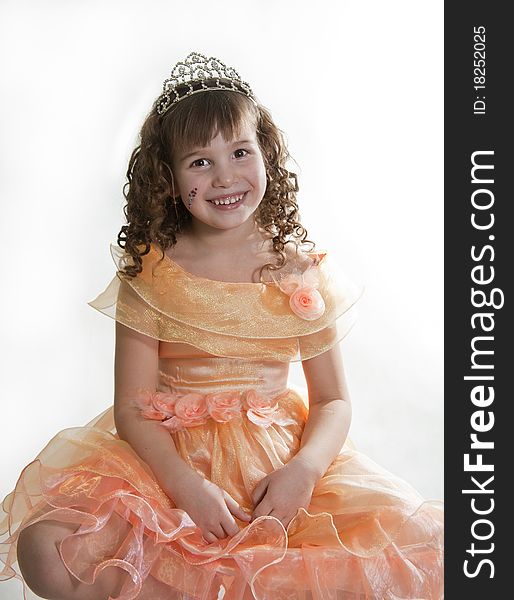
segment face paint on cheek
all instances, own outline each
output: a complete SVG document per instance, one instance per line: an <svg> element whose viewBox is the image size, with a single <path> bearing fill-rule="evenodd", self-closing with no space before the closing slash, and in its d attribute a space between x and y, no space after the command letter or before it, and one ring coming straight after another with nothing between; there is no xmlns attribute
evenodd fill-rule
<svg viewBox="0 0 514 600"><path fill-rule="evenodd" d="M192 202L197 193L197 187L195 187L189 192L188 199L188 205L190 209Z"/></svg>

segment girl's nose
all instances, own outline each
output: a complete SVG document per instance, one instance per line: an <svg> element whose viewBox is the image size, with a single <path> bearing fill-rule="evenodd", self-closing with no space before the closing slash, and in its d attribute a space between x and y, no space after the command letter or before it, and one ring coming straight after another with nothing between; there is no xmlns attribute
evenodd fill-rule
<svg viewBox="0 0 514 600"><path fill-rule="evenodd" d="M237 180L237 176L234 171L233 167L229 166L218 165L214 175L213 184L216 187L229 187Z"/></svg>

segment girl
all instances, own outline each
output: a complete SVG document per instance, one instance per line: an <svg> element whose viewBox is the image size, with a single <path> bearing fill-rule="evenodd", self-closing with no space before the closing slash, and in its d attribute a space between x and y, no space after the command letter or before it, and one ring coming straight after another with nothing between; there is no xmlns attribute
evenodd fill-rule
<svg viewBox="0 0 514 600"><path fill-rule="evenodd" d="M127 220L111 250L117 271L109 286L90 305L116 320L115 403L86 426L61 431L22 473L13 492L4 501L3 579L18 576L36 594L51 599L247 599L338 598L350 599L442 598L443 516L441 503L425 501L413 488L357 451L348 437L351 407L338 343L355 322L354 306L362 291L340 274L327 253L316 251L298 217L296 176L285 168L289 156L281 133L248 84L218 59L193 53L174 67L141 130L141 144L134 150L128 167L125 215ZM308 392L288 386L288 363L301 359Z"/></svg>

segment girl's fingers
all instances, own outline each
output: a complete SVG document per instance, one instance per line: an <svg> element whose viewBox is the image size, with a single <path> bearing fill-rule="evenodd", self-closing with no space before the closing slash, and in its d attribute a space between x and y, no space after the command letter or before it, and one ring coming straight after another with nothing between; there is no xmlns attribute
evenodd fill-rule
<svg viewBox="0 0 514 600"><path fill-rule="evenodd" d="M239 533L239 528L233 517L230 517L225 520L222 521L221 525L223 528L224 532L223 537L229 536L231 537Z"/></svg>
<svg viewBox="0 0 514 600"><path fill-rule="evenodd" d="M292 517L280 515L277 513L273 511L272 510L269 514L274 517L278 519L284 526L285 527L287 527L289 523L292 519Z"/></svg>
<svg viewBox="0 0 514 600"><path fill-rule="evenodd" d="M225 501L228 508L231 513L235 516L241 519L246 521L250 520L251 516L247 514L233 498L224 490Z"/></svg>
<svg viewBox="0 0 514 600"><path fill-rule="evenodd" d="M221 523L216 527L212 529L211 528L211 532L216 538L217 539L222 539L226 537L226 533L223 526L222 527L222 523Z"/></svg>
<svg viewBox="0 0 514 600"><path fill-rule="evenodd" d="M204 532L206 533L202 533L203 537L207 543L211 543L217 540L216 539L216 538L212 533L208 532Z"/></svg>
<svg viewBox="0 0 514 600"><path fill-rule="evenodd" d="M269 516L272 511L268 502L266 502L258 505L254 511L252 517L251 521L253 522L256 519L261 516Z"/></svg>
<svg viewBox="0 0 514 600"><path fill-rule="evenodd" d="M255 507L258 505L264 496L268 486L269 482L266 476L265 478L258 483L252 492L251 497Z"/></svg>

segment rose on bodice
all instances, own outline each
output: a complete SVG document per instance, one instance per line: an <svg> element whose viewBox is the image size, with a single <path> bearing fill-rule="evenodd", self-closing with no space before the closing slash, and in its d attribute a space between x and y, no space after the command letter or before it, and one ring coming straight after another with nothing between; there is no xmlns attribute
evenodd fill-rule
<svg viewBox="0 0 514 600"><path fill-rule="evenodd" d="M287 395L288 390L273 399L254 390L245 391L232 390L203 394L191 392L183 395L163 392L146 390L137 397L136 402L140 409L142 416L148 419L157 420L172 433L188 427L192 427L206 423L209 417L220 423L227 423L236 418L240 418L245 411L249 420L255 424L267 428L274 422L283 425L294 424L294 420L288 418L284 411L278 405L278 400Z"/></svg>
<svg viewBox="0 0 514 600"><path fill-rule="evenodd" d="M161 424L172 431L176 431L186 427L190 427L206 423L209 415L204 395L197 393L189 393L176 400L175 405L175 415Z"/></svg>
<svg viewBox="0 0 514 600"><path fill-rule="evenodd" d="M267 427L273 422L273 414L276 408L277 402L267 397L257 393L255 390L249 390L246 394L246 400L247 416L249 420L258 425Z"/></svg>
<svg viewBox="0 0 514 600"><path fill-rule="evenodd" d="M289 304L294 313L306 320L315 320L322 316L325 310L325 304L323 298L317 289L310 286L306 286L304 287L299 287L291 294Z"/></svg>
<svg viewBox="0 0 514 600"><path fill-rule="evenodd" d="M226 391L207 394L205 398L208 411L211 417L217 421L222 422L227 422L240 415L241 413L241 401L240 392L234 391Z"/></svg>
<svg viewBox="0 0 514 600"><path fill-rule="evenodd" d="M141 415L148 419L161 420L172 417L175 413L174 406L178 397L174 394L157 391L143 390L137 399L137 404L141 410Z"/></svg>
<svg viewBox="0 0 514 600"><path fill-rule="evenodd" d="M302 273L291 273L282 278L278 283L280 289L291 298L289 300L289 305L291 309L296 315L305 320L315 320L321 317L325 311L325 303L323 298L317 288L319 287L319 273L316 266L311 266Z"/></svg>
<svg viewBox="0 0 514 600"><path fill-rule="evenodd" d="M278 407L278 400L281 396L274 398L270 398L259 393L254 390L248 390L245 397L246 407L247 409L246 414L248 419L255 424L267 428L273 423L277 423L281 425L294 424L293 420L288 418L283 410Z"/></svg>

